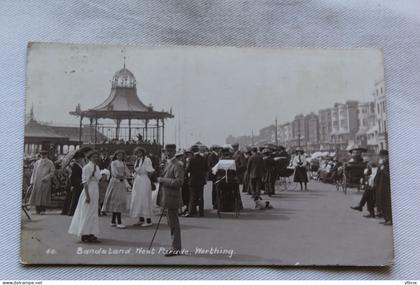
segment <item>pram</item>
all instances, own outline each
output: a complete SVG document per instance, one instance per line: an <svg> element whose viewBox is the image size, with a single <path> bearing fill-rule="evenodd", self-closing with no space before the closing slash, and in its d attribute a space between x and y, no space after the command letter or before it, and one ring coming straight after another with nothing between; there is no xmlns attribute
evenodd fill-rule
<svg viewBox="0 0 420 285"><path fill-rule="evenodd" d="M242 209L242 205L239 188L239 182L237 176L236 165L234 160L220 160L212 169L213 174L216 176L215 182L216 188L216 201L217 213L220 219L221 217L221 212L234 212L236 219L240 214L240 210Z"/></svg>
<svg viewBox="0 0 420 285"><path fill-rule="evenodd" d="M288 167L289 162L287 157L276 157L273 159L277 162L278 168L278 178L279 176L278 184L279 188L281 191L294 190L296 189L297 185L293 180L292 176L294 172L294 168L289 166Z"/></svg>

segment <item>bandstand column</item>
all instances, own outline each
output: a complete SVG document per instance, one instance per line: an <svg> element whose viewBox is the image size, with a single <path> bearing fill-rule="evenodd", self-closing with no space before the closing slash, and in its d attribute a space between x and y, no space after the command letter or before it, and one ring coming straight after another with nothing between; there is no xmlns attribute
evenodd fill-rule
<svg viewBox="0 0 420 285"><path fill-rule="evenodd" d="M80 116L80 120L79 131L79 144L83 143L82 142L82 128L83 116Z"/></svg>
<svg viewBox="0 0 420 285"><path fill-rule="evenodd" d="M95 146L97 143L97 133L98 123L98 119L99 118L95 117L95 126L94 141Z"/></svg>
<svg viewBox="0 0 420 285"><path fill-rule="evenodd" d="M119 119L117 119L116 126L116 139L119 140L119 133L121 120Z"/></svg>
<svg viewBox="0 0 420 285"><path fill-rule="evenodd" d="M162 121L162 143L163 147L165 144L165 140L164 142L165 138L165 122L163 118Z"/></svg>
<svg viewBox="0 0 420 285"><path fill-rule="evenodd" d="M93 140L92 127L93 129L93 118L91 117L92 118L88 118L90 119L90 123L89 136L89 141L90 139L89 143L91 143Z"/></svg>
<svg viewBox="0 0 420 285"><path fill-rule="evenodd" d="M128 121L129 129L129 133L128 140L131 141L131 119L130 117Z"/></svg>
<svg viewBox="0 0 420 285"><path fill-rule="evenodd" d="M148 120L145 120L145 134L143 138L144 141L147 141L148 137Z"/></svg>
<svg viewBox="0 0 420 285"><path fill-rule="evenodd" d="M157 119L156 122L156 128L157 126L156 135L156 143L160 144L160 135L159 137L160 132L160 128L159 119Z"/></svg>

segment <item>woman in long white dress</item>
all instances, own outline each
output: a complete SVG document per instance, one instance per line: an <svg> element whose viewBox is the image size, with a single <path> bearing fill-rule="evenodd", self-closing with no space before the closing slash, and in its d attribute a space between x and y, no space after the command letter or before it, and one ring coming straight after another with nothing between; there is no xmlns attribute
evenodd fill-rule
<svg viewBox="0 0 420 285"><path fill-rule="evenodd" d="M152 210L152 190L151 181L148 175L155 171L152 165L151 159L145 155L146 153L145 149L138 147L133 151L137 158L134 165L135 177L133 185L131 201L130 206L130 215L135 218L139 218L139 222L135 225L139 225L143 227L151 226L152 224L151 220Z"/></svg>
<svg viewBox="0 0 420 285"><path fill-rule="evenodd" d="M82 181L84 188L79 198L77 206L68 231L68 233L81 237L82 242L99 242L96 236L99 235L98 201L99 199L99 189L98 182L100 178L100 170L97 164L99 157L98 153L95 150L87 154L87 158L89 159L89 163L84 166L82 172Z"/></svg>

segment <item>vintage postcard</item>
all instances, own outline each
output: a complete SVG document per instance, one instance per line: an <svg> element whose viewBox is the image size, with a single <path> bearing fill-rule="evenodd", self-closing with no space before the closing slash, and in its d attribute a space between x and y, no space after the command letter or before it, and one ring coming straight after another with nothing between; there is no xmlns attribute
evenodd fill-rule
<svg viewBox="0 0 420 285"><path fill-rule="evenodd" d="M26 120L24 133L23 180L21 213L21 260L23 264L197 265L388 266L393 263L393 240L387 130L387 114L382 51L375 49L304 49L205 47L156 47L38 43L29 43L27 54Z"/></svg>

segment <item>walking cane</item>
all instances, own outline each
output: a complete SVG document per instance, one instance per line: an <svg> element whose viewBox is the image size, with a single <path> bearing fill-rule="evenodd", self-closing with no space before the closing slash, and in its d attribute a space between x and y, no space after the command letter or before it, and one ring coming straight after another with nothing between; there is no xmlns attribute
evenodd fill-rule
<svg viewBox="0 0 420 285"><path fill-rule="evenodd" d="M160 224L161 222L161 220L166 210L166 208L165 206L162 210L160 217L155 230L151 241L148 249L150 250L152 246L156 235Z"/></svg>

